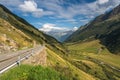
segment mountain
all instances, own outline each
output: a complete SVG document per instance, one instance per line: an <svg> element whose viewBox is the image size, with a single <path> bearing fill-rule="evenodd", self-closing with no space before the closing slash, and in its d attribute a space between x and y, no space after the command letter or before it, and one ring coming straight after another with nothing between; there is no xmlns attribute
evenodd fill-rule
<svg viewBox="0 0 120 80"><path fill-rule="evenodd" d="M61 28L57 27L52 24L53 25L49 24L50 25L49 28L50 28L49 30L47 26L47 29L45 25L38 30L42 31L47 34L54 37L55 38L59 41L62 42L64 42L64 39L65 41L67 37L68 39L68 35L69 36L79 28L75 27L72 29L65 28Z"/></svg>
<svg viewBox="0 0 120 80"><path fill-rule="evenodd" d="M2 5L0 5L0 53L11 51L11 50L14 51L21 49L32 47L38 44L46 44L47 47L54 49L59 50L59 47L62 48L62 44L52 37L40 31L30 24L25 20L18 16L14 14L5 7ZM61 52L63 52L62 49Z"/></svg>
<svg viewBox="0 0 120 80"><path fill-rule="evenodd" d="M119 5L112 10L111 11L96 17L95 19L84 26L79 28L79 29L66 39L65 42L78 42L76 41L82 42L88 40L92 40L99 39L101 44L105 45L110 52L118 54L116 53L120 53L120 5Z"/></svg>
<svg viewBox="0 0 120 80"><path fill-rule="evenodd" d="M56 31L58 32L54 31L44 32L47 34L54 37L55 38L59 41L62 42L69 36L74 32L74 30L71 30L67 31Z"/></svg>

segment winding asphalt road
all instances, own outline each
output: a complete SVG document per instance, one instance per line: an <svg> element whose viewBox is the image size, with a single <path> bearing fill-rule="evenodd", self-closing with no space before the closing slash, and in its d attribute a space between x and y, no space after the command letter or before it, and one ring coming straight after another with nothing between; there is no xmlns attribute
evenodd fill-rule
<svg viewBox="0 0 120 80"><path fill-rule="evenodd" d="M32 54L36 53L41 52L44 47L45 46L36 46L36 47L24 50L21 50L16 52L4 54L0 55L0 74L12 67L17 64L20 64L20 61L22 61L30 57L31 55L32 57Z"/></svg>

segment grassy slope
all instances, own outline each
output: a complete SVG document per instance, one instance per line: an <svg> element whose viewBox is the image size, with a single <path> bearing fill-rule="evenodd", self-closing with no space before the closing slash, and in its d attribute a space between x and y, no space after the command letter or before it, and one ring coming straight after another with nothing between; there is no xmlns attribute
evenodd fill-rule
<svg viewBox="0 0 120 80"><path fill-rule="evenodd" d="M68 61L70 62L77 67L82 70L89 74L91 74L93 76L103 80L103 79L108 80L119 80L120 78L119 73L120 75L120 72L113 69L108 66L110 65L117 68L118 69L120 69L120 65L119 60L120 62L120 56L115 55L110 53L104 46L99 43L101 41L97 40L95 40L93 41L85 42L81 43L71 44L67 44L68 48L70 51L68 55L69 57L68 56ZM104 47L103 51L102 49L98 54L98 52L101 47Z"/></svg>
<svg viewBox="0 0 120 80"><path fill-rule="evenodd" d="M54 52L49 49L47 49L48 57L48 61L47 59L48 66L52 67L53 68L59 72L63 74L67 77L70 79L68 80L94 80L94 78L90 75L89 75L76 67L70 63L66 60L64 59L59 55L58 55Z"/></svg>
<svg viewBox="0 0 120 80"><path fill-rule="evenodd" d="M1 39L3 38L0 38L0 41L6 44L7 46L7 44L10 45L12 44L9 44L13 41L15 42L13 43L17 45L15 46L20 48L23 47L29 47L33 46L33 40L28 36L19 30L18 30L15 28L10 24L6 21L2 19L0 19L0 37L3 37L4 34L6 34L6 40L5 41Z"/></svg>
<svg viewBox="0 0 120 80"><path fill-rule="evenodd" d="M79 43L71 45L68 46L69 50L72 50L73 53L72 52L73 56L75 56L77 55L74 55L74 52L77 52L75 54L81 55L88 56L86 55L93 57L97 59L99 59L108 63L112 64L117 67L120 67L120 62L119 64L120 58L119 59L120 56L111 54L106 48L102 45L101 45L99 40L94 40L94 41ZM99 54L98 52L101 47L104 47L106 49L102 50Z"/></svg>
<svg viewBox="0 0 120 80"><path fill-rule="evenodd" d="M77 51L83 53L83 52L92 53L98 53L98 50L103 47L104 49L103 51L102 49L102 54L105 53L103 54L107 53L111 53L104 47L106 46L101 45L99 40L93 40L95 41L90 41L86 42L88 41L80 43L78 42L79 43L67 44L68 45L68 49L73 51Z"/></svg>

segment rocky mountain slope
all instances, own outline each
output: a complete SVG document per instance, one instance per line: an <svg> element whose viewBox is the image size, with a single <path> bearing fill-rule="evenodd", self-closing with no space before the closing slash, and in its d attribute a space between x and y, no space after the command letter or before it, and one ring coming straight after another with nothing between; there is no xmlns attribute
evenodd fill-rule
<svg viewBox="0 0 120 80"><path fill-rule="evenodd" d="M46 44L46 46L53 49L52 47L55 47L53 48L59 50L59 47L62 47L61 43L60 43L55 39L52 37L47 35L40 31L30 24L25 20L21 18L14 14L5 7L2 5L0 5L0 43L1 41L0 46L0 53L3 53L3 51L7 51L6 52L11 50L14 51L18 50L19 49L23 49L35 46L37 44Z"/></svg>
<svg viewBox="0 0 120 80"><path fill-rule="evenodd" d="M81 41L79 42L88 40L99 39L101 42L101 44L105 45L110 52L118 54L116 53L120 53L120 5L118 5L118 6L109 12L101 15L97 17L92 21L88 24L87 24L83 27L81 27L68 38L67 38L65 42L72 42Z"/></svg>

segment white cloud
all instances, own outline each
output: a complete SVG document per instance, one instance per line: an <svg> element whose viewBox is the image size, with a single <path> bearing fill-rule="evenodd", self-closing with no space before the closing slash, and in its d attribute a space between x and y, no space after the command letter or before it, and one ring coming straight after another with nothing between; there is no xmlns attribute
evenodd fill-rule
<svg viewBox="0 0 120 80"><path fill-rule="evenodd" d="M24 1L24 4L19 5L19 7L22 11L27 12L43 12L43 9L37 8L37 4L33 1Z"/></svg>
<svg viewBox="0 0 120 80"><path fill-rule="evenodd" d="M109 2L109 0L98 0L99 5L100 4L103 4Z"/></svg>
<svg viewBox="0 0 120 80"><path fill-rule="evenodd" d="M32 15L36 17L40 17L46 15L53 15L54 13L50 11L45 11L41 8L38 8L37 3L34 1L24 1L24 3L19 5L19 9L24 12L28 12L33 14Z"/></svg>
<svg viewBox="0 0 120 80"><path fill-rule="evenodd" d="M24 4L19 5L19 7L22 11L26 12L30 12L43 11L42 9L38 9L37 6L37 5L34 1L24 1Z"/></svg>
<svg viewBox="0 0 120 80"><path fill-rule="evenodd" d="M74 31L78 30L78 27L74 27L73 30Z"/></svg>
<svg viewBox="0 0 120 80"><path fill-rule="evenodd" d="M57 27L55 24L47 23L43 25L39 30L43 31L44 32L51 32L49 31L57 32L64 31L68 31L70 29L63 27L65 28L61 27Z"/></svg>

